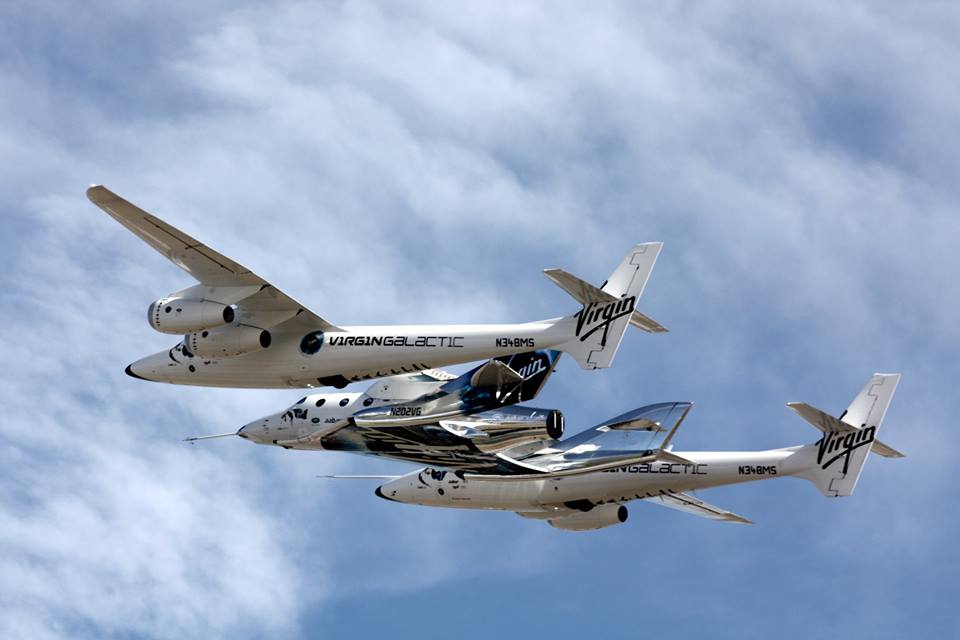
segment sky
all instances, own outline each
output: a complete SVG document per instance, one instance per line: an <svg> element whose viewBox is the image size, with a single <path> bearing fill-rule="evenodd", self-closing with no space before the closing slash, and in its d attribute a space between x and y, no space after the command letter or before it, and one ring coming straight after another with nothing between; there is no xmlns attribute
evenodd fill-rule
<svg viewBox="0 0 960 640"><path fill-rule="evenodd" d="M951 456L960 443L951 420L957 375L960 171L960 11L951 3L656 3L88 2L84 7L44 0L0 6L0 205L5 253L0 300L3 361L0 392L0 636L7 638L487 638L492 635L619 638L696 633L718 638L929 637L955 628L958 519ZM192 283L189 278L84 199L84 189L99 182L254 270L334 324L520 322L573 312L575 304L538 272L557 266L599 284L635 242L666 243L638 308L672 330L663 336L630 331L611 369L586 373L567 358L535 404L563 410L571 433L643 404L679 399L696 402L675 442L678 450L762 449L811 442L819 435L783 406L799 400L839 414L875 370L904 374L880 436L909 457L869 460L853 497L827 501L809 483L788 479L704 491L700 497L756 521L749 527L721 524L637 502L626 524L588 533L565 532L508 514L432 509L377 500L371 483L319 481L325 473L405 473L407 465L334 453L284 451L232 438L185 445L189 435L229 431L297 400L300 391L207 389L151 384L122 375L126 364L174 343L147 327L149 302Z"/></svg>

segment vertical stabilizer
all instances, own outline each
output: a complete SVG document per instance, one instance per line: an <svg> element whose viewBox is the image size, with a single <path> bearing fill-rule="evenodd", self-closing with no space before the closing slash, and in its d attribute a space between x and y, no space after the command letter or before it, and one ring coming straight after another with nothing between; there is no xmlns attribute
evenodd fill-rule
<svg viewBox="0 0 960 640"><path fill-rule="evenodd" d="M877 440L877 434L900 378L900 374L890 374L876 373L842 415L837 419L821 416L815 420L803 415L813 409L800 403L791 403L791 408L824 432L819 441L804 448L799 452L811 458L809 466L797 475L813 482L824 495L832 498L852 495L866 459Z"/></svg>
<svg viewBox="0 0 960 640"><path fill-rule="evenodd" d="M610 366L623 338L624 333L634 314L637 302L642 294L663 244L657 242L635 245L602 287L597 288L559 269L546 270L545 274L584 305L577 313L567 319L572 329L573 339L557 348L574 357L583 369L596 369ZM656 327L647 331L665 331L658 324L653 323ZM645 316L640 316L650 322Z"/></svg>

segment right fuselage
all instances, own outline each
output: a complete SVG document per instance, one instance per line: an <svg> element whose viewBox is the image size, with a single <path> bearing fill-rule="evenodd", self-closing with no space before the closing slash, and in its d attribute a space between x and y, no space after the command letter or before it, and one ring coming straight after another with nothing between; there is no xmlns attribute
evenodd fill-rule
<svg viewBox="0 0 960 640"><path fill-rule="evenodd" d="M376 494L394 501L430 506L475 509L491 509L532 512L559 504L587 501L596 505L613 502L619 503L656 496L666 492L679 492L793 475L809 468L814 462L814 452L807 446L755 452L676 452L691 463L652 462L620 467L608 470L543 478L515 478L453 473L449 471L426 469L406 475L382 485Z"/></svg>

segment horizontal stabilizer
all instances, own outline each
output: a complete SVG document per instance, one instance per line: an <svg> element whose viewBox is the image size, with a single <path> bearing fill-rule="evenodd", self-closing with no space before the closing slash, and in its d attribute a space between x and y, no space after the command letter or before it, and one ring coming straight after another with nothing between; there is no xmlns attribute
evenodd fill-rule
<svg viewBox="0 0 960 640"><path fill-rule="evenodd" d="M838 419L808 404L800 402L789 402L786 406L810 424L819 430L824 433L838 433L853 429L850 425L842 422Z"/></svg>
<svg viewBox="0 0 960 640"><path fill-rule="evenodd" d="M544 274L551 280L575 299L582 304L615 302L618 298L613 295L600 289L561 269L545 269Z"/></svg>
<svg viewBox="0 0 960 640"><path fill-rule="evenodd" d="M618 301L617 297L584 281L561 269L547 269L543 271L547 277L579 302L585 305L593 303L600 304ZM634 309L630 317L629 324L649 333L660 333L669 332L666 328L648 316Z"/></svg>
<svg viewBox="0 0 960 640"><path fill-rule="evenodd" d="M646 315L634 310L630 318L630 323L631 325L649 333L664 333L670 331L654 320Z"/></svg>
<svg viewBox="0 0 960 640"><path fill-rule="evenodd" d="M791 402L786 405L810 424L825 434L834 434L857 431L857 428L826 413L806 403ZM904 454L884 443L879 440L874 440L871 451L883 457L892 458L904 458Z"/></svg>
<svg viewBox="0 0 960 640"><path fill-rule="evenodd" d="M646 501L655 503L684 512L713 520L744 524L754 524L750 520L731 512L702 501L695 497L684 493L665 493L661 495L644 499Z"/></svg>
<svg viewBox="0 0 960 640"><path fill-rule="evenodd" d="M906 455L878 440L875 440L871 448L871 452L887 458L904 458Z"/></svg>

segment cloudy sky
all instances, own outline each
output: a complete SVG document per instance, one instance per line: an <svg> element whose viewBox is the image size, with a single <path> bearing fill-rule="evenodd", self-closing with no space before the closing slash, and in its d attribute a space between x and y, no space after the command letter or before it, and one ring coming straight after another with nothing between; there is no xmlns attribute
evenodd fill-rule
<svg viewBox="0 0 960 640"><path fill-rule="evenodd" d="M583 636L614 638L701 632L717 638L930 636L955 624L958 519L952 457L960 442L952 423L957 375L960 170L960 13L951 3L469 3L267 2L69 3L42 1L0 7L0 197L5 255L0 292L4 364L0 379L0 636L7 638L235 638ZM677 449L755 449L811 442L818 434L782 406L797 399L839 413L874 371L900 371L904 377L885 423L883 439L910 455L904 460L870 459L853 498L825 501L809 483L787 480L709 491L702 497L757 521L753 527L726 526L639 502L625 525L585 534L559 531L509 514L434 510L376 500L368 483L325 484L316 473L405 472L407 466L337 454L290 452L230 439L185 445L187 435L227 431L296 400L300 392L199 389L145 383L122 375L127 363L172 344L144 322L147 303L191 281L85 200L85 187L100 182L250 267L336 324L522 321L574 311L570 300L539 273L559 266L599 284L632 243L662 239L666 245L639 308L673 330L661 337L630 332L611 370L586 373L566 359L537 404L563 409L571 432L650 401L695 400Z"/></svg>

